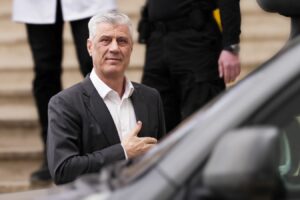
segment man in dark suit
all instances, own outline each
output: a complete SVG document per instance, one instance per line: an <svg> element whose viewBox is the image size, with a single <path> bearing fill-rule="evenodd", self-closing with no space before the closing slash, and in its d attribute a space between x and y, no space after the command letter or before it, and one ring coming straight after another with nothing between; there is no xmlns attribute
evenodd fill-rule
<svg viewBox="0 0 300 200"><path fill-rule="evenodd" d="M142 83L158 90L161 96L163 104L166 123L166 128L167 132L173 130L179 123L187 118L214 98L226 89L226 84L235 81L240 73L240 67L239 50L241 17L240 8L240 0L147 0L143 9L141 19L138 27L139 35L139 42L146 44L146 49L144 71L142 79ZM213 15L215 8L219 8L222 28L219 27Z"/></svg>
<svg viewBox="0 0 300 200"><path fill-rule="evenodd" d="M56 184L66 183L75 180L79 175L97 172L105 165L117 161L135 157L144 153L156 144L158 139L163 138L165 131L163 109L159 94L156 90L140 84L130 82L124 75L125 69L128 67L133 46L132 27L129 19L126 15L116 12L95 15L89 22L89 38L87 42L88 51L93 61L93 70L83 81L63 91L51 98L48 111L49 119L47 146L47 153L50 173Z"/></svg>

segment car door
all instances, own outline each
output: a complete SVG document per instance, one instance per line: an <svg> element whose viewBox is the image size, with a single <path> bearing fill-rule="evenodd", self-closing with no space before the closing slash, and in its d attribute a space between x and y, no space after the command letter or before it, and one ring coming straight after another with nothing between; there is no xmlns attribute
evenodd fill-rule
<svg viewBox="0 0 300 200"><path fill-rule="evenodd" d="M286 85L275 95L267 102L258 109L242 126L257 125L269 125L274 126L280 129L281 134L280 139L280 148L278 156L280 160L278 171L282 180L284 187L286 191L287 199L300 199L300 77L296 77L296 78L292 80Z"/></svg>
<svg viewBox="0 0 300 200"><path fill-rule="evenodd" d="M234 128L239 128L263 126L270 126L278 128L280 131L280 142L278 158L280 162L278 165L278 174L279 174L286 192L286 199L300 199L300 76L294 78L279 89L274 95L269 97L268 100L251 113L242 123ZM209 198L212 192L203 187L202 180L202 166L188 181L185 186L176 192L173 199L179 200L184 199L198 199L198 197L205 198Z"/></svg>

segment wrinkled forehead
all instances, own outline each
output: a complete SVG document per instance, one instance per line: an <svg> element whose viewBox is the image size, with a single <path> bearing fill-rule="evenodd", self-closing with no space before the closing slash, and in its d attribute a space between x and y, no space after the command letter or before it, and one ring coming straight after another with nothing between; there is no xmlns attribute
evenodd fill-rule
<svg viewBox="0 0 300 200"><path fill-rule="evenodd" d="M132 36L130 30L128 26L124 24L118 24L104 23L100 23L97 25L97 29L96 33L97 37L105 36L118 37L125 37L130 39L131 40L132 40Z"/></svg>

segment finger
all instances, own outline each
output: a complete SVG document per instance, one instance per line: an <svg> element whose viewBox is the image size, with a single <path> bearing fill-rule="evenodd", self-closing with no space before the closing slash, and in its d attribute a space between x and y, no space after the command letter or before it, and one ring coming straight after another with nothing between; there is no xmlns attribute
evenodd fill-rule
<svg viewBox="0 0 300 200"><path fill-rule="evenodd" d="M232 72L231 81L232 82L234 82L236 79L238 75L238 69L235 67Z"/></svg>
<svg viewBox="0 0 300 200"><path fill-rule="evenodd" d="M225 83L229 83L230 79L230 71L229 66L225 65L224 68L224 79Z"/></svg>
<svg viewBox="0 0 300 200"><path fill-rule="evenodd" d="M236 68L236 74L235 79L240 75L241 71L241 67L239 62L238 61Z"/></svg>
<svg viewBox="0 0 300 200"><path fill-rule="evenodd" d="M136 125L130 133L131 136L137 136L140 131L142 127L142 122L140 121L138 121Z"/></svg>
<svg viewBox="0 0 300 200"><path fill-rule="evenodd" d="M230 66L228 69L228 83L230 83L234 81L234 75L235 77L234 72L235 74L233 66Z"/></svg>
<svg viewBox="0 0 300 200"><path fill-rule="evenodd" d="M234 81L236 76L236 73L235 69L236 71L236 66L235 66L231 64L228 68L228 83L230 83Z"/></svg>
<svg viewBox="0 0 300 200"><path fill-rule="evenodd" d="M235 81L239 75L240 73L240 69L241 71L240 66L240 64L238 63L236 63L233 69L232 80L233 81Z"/></svg>
<svg viewBox="0 0 300 200"><path fill-rule="evenodd" d="M157 139L152 137L141 137L140 140L141 138L143 142L147 144L156 144L157 143Z"/></svg>
<svg viewBox="0 0 300 200"><path fill-rule="evenodd" d="M224 76L223 65L221 61L219 61L219 77L222 78Z"/></svg>

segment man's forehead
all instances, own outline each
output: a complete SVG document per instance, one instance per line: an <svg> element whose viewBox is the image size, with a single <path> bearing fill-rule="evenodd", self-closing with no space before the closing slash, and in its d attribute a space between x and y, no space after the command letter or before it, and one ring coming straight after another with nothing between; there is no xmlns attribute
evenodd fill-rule
<svg viewBox="0 0 300 200"><path fill-rule="evenodd" d="M127 35L128 35L129 37L130 33L129 29L127 25L117 25L106 23L100 23L97 28L98 28L98 33L101 35L111 34L115 34L115 33Z"/></svg>

